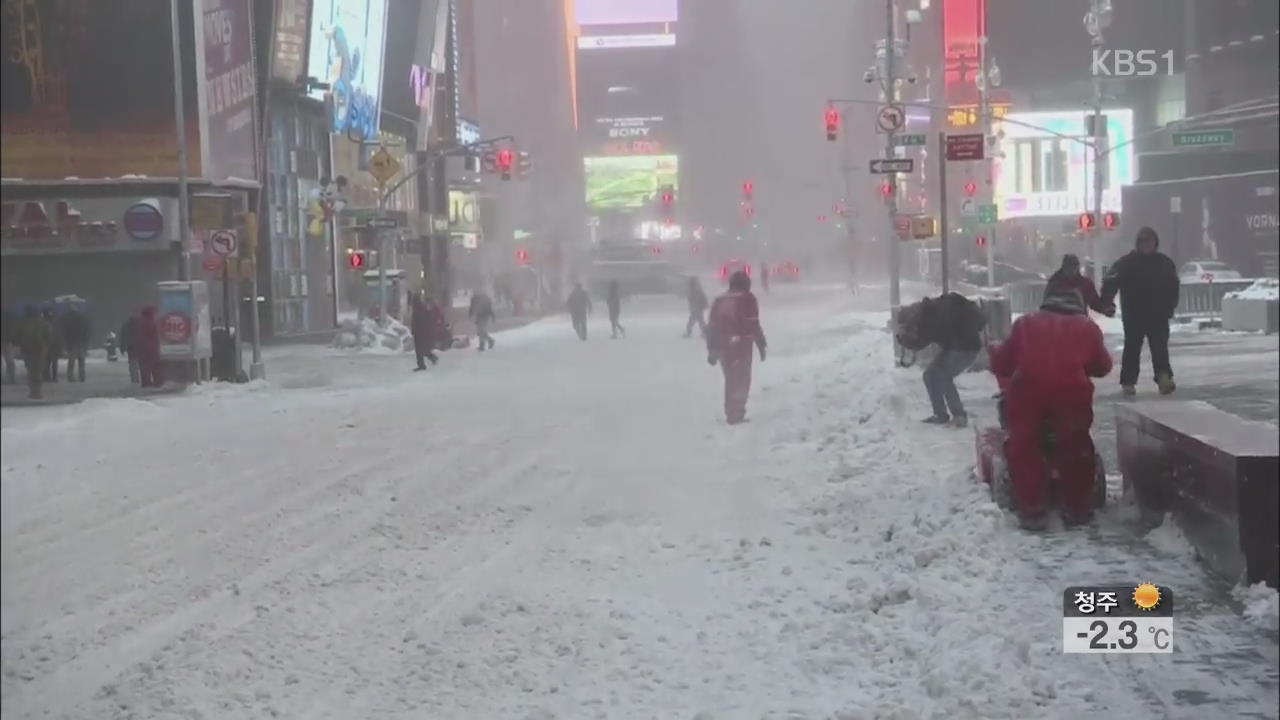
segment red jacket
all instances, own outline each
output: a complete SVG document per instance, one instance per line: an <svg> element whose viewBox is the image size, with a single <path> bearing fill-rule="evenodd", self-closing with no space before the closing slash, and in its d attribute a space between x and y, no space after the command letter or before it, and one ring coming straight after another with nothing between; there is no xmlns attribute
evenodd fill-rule
<svg viewBox="0 0 1280 720"><path fill-rule="evenodd" d="M1107 309L1107 305L1103 303L1091 279L1080 273L1065 274L1060 270L1051 275L1046 284L1045 296L1050 295L1059 290L1073 290L1079 293L1085 305L1096 312L1105 313Z"/></svg>
<svg viewBox="0 0 1280 720"><path fill-rule="evenodd" d="M160 358L160 344L159 329L156 316L156 307L147 307L142 310L135 332L136 348L141 362L158 362Z"/></svg>
<svg viewBox="0 0 1280 720"><path fill-rule="evenodd" d="M1020 317L1013 325L1008 340L990 349L990 368L997 377L1011 379L1013 384L1051 390L1056 389L1085 387L1092 389L1091 377L1103 377L1109 373L1113 364L1099 327L1086 315L1043 310ZM1005 389L1011 383L1001 382L1001 388Z"/></svg>
<svg viewBox="0 0 1280 720"><path fill-rule="evenodd" d="M424 342L430 342L443 340L446 333L446 322L439 306L435 304L429 306L421 302L415 302L412 306L411 332L415 340L420 340Z"/></svg>
<svg viewBox="0 0 1280 720"><path fill-rule="evenodd" d="M765 337L759 321L759 308L757 298L750 292L729 291L717 297L712 303L708 318L707 340L709 348L713 350L721 349L730 337L750 337L758 347L766 347Z"/></svg>

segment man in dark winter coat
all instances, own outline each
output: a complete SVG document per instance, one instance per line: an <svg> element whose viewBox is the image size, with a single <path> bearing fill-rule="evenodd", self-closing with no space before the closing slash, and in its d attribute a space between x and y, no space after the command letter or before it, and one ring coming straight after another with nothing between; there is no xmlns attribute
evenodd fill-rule
<svg viewBox="0 0 1280 720"><path fill-rule="evenodd" d="M438 348L446 332L446 322L441 310L431 298L420 295L415 296L411 304L411 331L414 342L416 359L415 371L422 371L426 369L424 358L434 365L438 364L438 358L434 351Z"/></svg>
<svg viewBox="0 0 1280 720"><path fill-rule="evenodd" d="M967 414L955 385L955 378L972 366L983 346L982 333L986 323L986 317L975 303L956 293L950 293L936 298L926 298L921 302L902 310L899 317L898 344L912 350L919 350L935 343L940 350L923 373L923 379L934 413L923 421L930 424L952 424L959 427L967 426Z"/></svg>
<svg viewBox="0 0 1280 720"><path fill-rule="evenodd" d="M482 352L494 347L495 342L488 329L496 319L493 301L488 294L481 290L476 290L472 296L468 312L468 316L475 325L478 339L478 351Z"/></svg>
<svg viewBox="0 0 1280 720"><path fill-rule="evenodd" d="M709 364L720 364L724 379L724 410L727 422L733 426L746 421L746 406L750 391L753 349L758 350L761 362L766 358L767 342L760 324L758 299L751 292L750 277L741 269L730 275L728 291L715 299L711 306L706 336Z"/></svg>
<svg viewBox="0 0 1280 720"><path fill-rule="evenodd" d="M570 314L573 327L580 339L584 341L587 339L587 315L591 313L592 309L590 298L582 284L578 282L574 286L567 300L567 308Z"/></svg>
<svg viewBox="0 0 1280 720"><path fill-rule="evenodd" d="M606 303L609 315L609 319L611 324L611 337L616 340L621 334L624 338L626 334L625 329L619 322L621 306L621 295L619 283L616 279L609 282L606 294Z"/></svg>
<svg viewBox="0 0 1280 720"><path fill-rule="evenodd" d="M1144 339L1149 346L1156 384L1163 395L1176 390L1169 358L1169 321L1173 317L1179 301L1180 285L1176 267L1171 258L1158 251L1159 239L1155 231L1147 226L1138 231L1134 250L1119 259L1111 268L1103 283L1102 302L1109 306L1119 293L1124 334L1124 347L1121 366L1120 383L1126 396L1135 396L1140 367L1141 353Z"/></svg>
<svg viewBox="0 0 1280 720"><path fill-rule="evenodd" d="M158 321L156 315L157 310L153 305L143 308L137 322L135 335L136 349L139 356L139 365L140 383L142 387L161 387L164 383L163 368L160 355L160 341Z"/></svg>
<svg viewBox="0 0 1280 720"><path fill-rule="evenodd" d="M1050 276L1046 285L1044 300L1048 300L1050 296L1073 291L1079 293L1086 307L1098 313L1113 317L1115 310L1115 306L1103 303L1093 282L1081 272L1081 264L1077 255L1067 254L1063 256L1061 267Z"/></svg>
<svg viewBox="0 0 1280 720"><path fill-rule="evenodd" d="M705 313L709 304L708 299L697 277L689 277L689 282L686 292L689 315L684 336L686 338L690 338L694 327L698 327L701 334L705 339L706 329Z"/></svg>
<svg viewBox="0 0 1280 720"><path fill-rule="evenodd" d="M15 340L22 358L27 377L30 399L40 399L42 395L42 386L45 379L48 366L47 355L53 342L53 331L48 321L36 307L27 306L23 320L17 328Z"/></svg>
<svg viewBox="0 0 1280 720"><path fill-rule="evenodd" d="M1062 288L1046 297L1039 311L1022 316L1012 326L1008 340L990 350L991 370L1001 381L1009 433L1005 447L1018 511L1023 527L1034 530L1044 529L1049 495L1046 461L1043 452L1044 429L1049 429L1055 436L1055 457L1050 459L1060 471L1062 510L1067 524L1087 523L1092 516L1092 491L1095 473L1095 450L1089 433L1093 418L1093 385L1090 379L1104 377L1113 366L1100 329L1088 316L1079 292Z"/></svg>
<svg viewBox="0 0 1280 720"><path fill-rule="evenodd" d="M63 317L62 326L67 362L67 382L85 381L85 362L90 342L91 330L89 318L77 308L71 307Z"/></svg>

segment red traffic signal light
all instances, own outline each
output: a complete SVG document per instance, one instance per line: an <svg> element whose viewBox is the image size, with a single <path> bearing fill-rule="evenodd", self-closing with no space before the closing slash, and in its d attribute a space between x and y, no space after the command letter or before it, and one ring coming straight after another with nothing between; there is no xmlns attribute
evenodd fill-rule
<svg viewBox="0 0 1280 720"><path fill-rule="evenodd" d="M976 237L976 243L977 247L981 248L985 248L987 244L987 239L985 235L980 235Z"/></svg>
<svg viewBox="0 0 1280 720"><path fill-rule="evenodd" d="M753 198L754 190L754 185L752 181L747 181L742 184L743 195L745 199L750 200Z"/></svg>
<svg viewBox="0 0 1280 720"><path fill-rule="evenodd" d="M665 190L662 194L662 201L665 206L670 206L674 203L675 197L673 192L669 190Z"/></svg>
<svg viewBox="0 0 1280 720"><path fill-rule="evenodd" d="M880 188L880 192L883 198L887 199L893 195L895 189L894 184L890 181L881 182Z"/></svg>
<svg viewBox="0 0 1280 720"><path fill-rule="evenodd" d="M1118 213L1111 211L1103 213L1103 225L1106 230L1113 230L1118 228L1120 220Z"/></svg>
<svg viewBox="0 0 1280 720"><path fill-rule="evenodd" d="M1080 230L1084 231L1093 230L1096 226L1096 219L1093 213L1086 212L1081 214L1078 219L1078 225Z"/></svg>
<svg viewBox="0 0 1280 720"><path fill-rule="evenodd" d="M662 253L662 248L656 245L651 247L651 253L656 256L661 255Z"/></svg>
<svg viewBox="0 0 1280 720"><path fill-rule="evenodd" d="M977 187L976 183L971 180L965 183L964 188L966 195L972 196L976 193Z"/></svg>
<svg viewBox="0 0 1280 720"><path fill-rule="evenodd" d="M363 251L355 251L348 254L348 264L351 269L358 270L365 268L367 265L367 254Z"/></svg>
<svg viewBox="0 0 1280 720"><path fill-rule="evenodd" d="M818 218L818 222L821 223L826 223L827 221L827 216L825 215L819 215Z"/></svg>
<svg viewBox="0 0 1280 720"><path fill-rule="evenodd" d="M516 259L518 264L523 266L529 264L529 254L527 250L523 248L521 248L516 251Z"/></svg>
<svg viewBox="0 0 1280 720"><path fill-rule="evenodd" d="M826 110L825 117L826 134L828 141L834 141L837 139L840 120L840 112L834 107L830 107Z"/></svg>
<svg viewBox="0 0 1280 720"><path fill-rule="evenodd" d="M514 152L509 149L501 149L496 153L495 162L498 170L501 174L503 180L509 180L511 177L511 173L514 163Z"/></svg>

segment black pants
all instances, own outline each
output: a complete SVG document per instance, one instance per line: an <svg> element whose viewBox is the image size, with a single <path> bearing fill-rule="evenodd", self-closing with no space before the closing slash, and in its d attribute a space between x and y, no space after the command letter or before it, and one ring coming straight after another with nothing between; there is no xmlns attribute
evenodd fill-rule
<svg viewBox="0 0 1280 720"><path fill-rule="evenodd" d="M611 330L612 336L616 338L620 335L625 336L625 330L619 321L619 316L615 314L610 315Z"/></svg>
<svg viewBox="0 0 1280 720"><path fill-rule="evenodd" d="M699 328L701 334L704 338L706 334L706 323L703 311L690 311L689 317L686 326L685 337L690 337L695 326Z"/></svg>
<svg viewBox="0 0 1280 720"><path fill-rule="evenodd" d="M1163 375L1172 376L1169 354L1169 325L1167 320L1135 319L1124 322L1124 342L1120 378L1121 385L1136 385L1140 372L1140 362L1144 339L1149 346L1153 370L1156 377Z"/></svg>
<svg viewBox="0 0 1280 720"><path fill-rule="evenodd" d="M417 369L425 371L426 367L424 360L429 360L433 365L438 362L438 358L434 351L434 349L428 341L415 339L414 346L416 359Z"/></svg>
<svg viewBox="0 0 1280 720"><path fill-rule="evenodd" d="M572 319L573 328L581 340L585 341L587 338L587 320L585 315L574 314L571 319Z"/></svg>

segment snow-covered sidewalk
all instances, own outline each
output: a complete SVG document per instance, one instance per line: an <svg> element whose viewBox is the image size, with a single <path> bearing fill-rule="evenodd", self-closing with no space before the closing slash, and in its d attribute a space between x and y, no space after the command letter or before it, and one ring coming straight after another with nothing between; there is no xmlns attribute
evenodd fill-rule
<svg viewBox="0 0 1280 720"><path fill-rule="evenodd" d="M730 428L718 420L720 384L696 341L682 340L680 308L638 303L623 314L629 339L578 342L561 317L502 334L497 350L413 375L402 359L298 349L291 371L262 384L141 401L104 401L3 415L3 705L5 718L458 718L1082 718L1104 713L1134 717L1274 717L1275 645L1231 610L1203 626L1219 636L1181 635L1192 648L1230 643L1239 658L1272 652L1270 668L1236 675L1233 686L1179 655L1116 660L1059 654L1061 592L1069 582L1169 581L1137 572L1195 576L1194 561L1175 552L1127 565L1125 551L1096 550L1119 521L1059 541L1020 534L970 478L972 435L918 424L926 409L918 372L893 369L883 313L859 312L847 292L801 286L762 298L772 353L757 369L748 425ZM974 374L963 381L967 396L990 395L990 381Z"/></svg>

